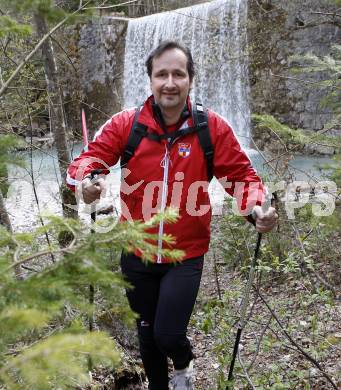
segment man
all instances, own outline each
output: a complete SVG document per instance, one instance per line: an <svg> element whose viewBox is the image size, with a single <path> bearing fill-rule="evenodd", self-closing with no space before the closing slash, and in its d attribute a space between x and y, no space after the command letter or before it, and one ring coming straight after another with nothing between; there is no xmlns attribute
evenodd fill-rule
<svg viewBox="0 0 341 390"><path fill-rule="evenodd" d="M193 126L194 106L188 97L194 75L193 59L189 50L176 42L167 41L160 44L149 56L146 63L152 95L136 113L135 109L127 110L114 115L100 130L86 152L76 159L69 168L68 182L72 189L76 184L82 188L84 202L89 203L97 200L105 189L105 182L101 178L94 185L88 176L91 170L114 165L125 152L135 117L146 132L127 162L123 156L126 171L121 189L122 219L146 220L159 210L174 204L179 208L179 220L173 224L164 224L162 220L156 232L160 236L164 233L173 235L176 240L175 248L183 250L185 254L183 260L175 265L162 255L162 239L158 240L158 255L154 263L144 264L140 258L140 253L122 255L121 262L122 272L134 288L126 292L132 309L139 314L137 325L141 356L149 383L149 390L169 389L167 357L171 358L174 366L174 374L171 383L173 389L193 389L193 355L190 343L186 336L187 328L199 288L204 256L208 249L211 212L207 188L210 177L208 166L197 131L189 131ZM208 109L208 127L213 151L212 174L221 180L227 192L236 197L240 209L255 225L259 232L269 232L275 225L277 217L275 209L270 208L265 213L261 206L265 201L265 189L246 155L242 150L232 130L223 118ZM76 180L77 172L87 158L91 162L83 169L80 180Z"/></svg>

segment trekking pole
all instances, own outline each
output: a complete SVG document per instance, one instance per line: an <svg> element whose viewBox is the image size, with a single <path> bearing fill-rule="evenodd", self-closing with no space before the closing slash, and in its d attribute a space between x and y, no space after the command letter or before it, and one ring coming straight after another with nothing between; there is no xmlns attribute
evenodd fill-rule
<svg viewBox="0 0 341 390"><path fill-rule="evenodd" d="M234 346L232 359L229 370L228 379L229 383L233 378L233 373L235 362L238 352L241 335L243 329L245 325L247 306L248 308L251 288L253 281L260 247L262 238L262 233L258 233L257 242L255 250L253 259L251 265L247 284L245 289L245 293L243 301L240 319L238 324L238 328ZM232 389L229 384L226 386L226 390Z"/></svg>
<svg viewBox="0 0 341 390"><path fill-rule="evenodd" d="M229 384L226 386L226 390L231 390L230 383L233 378L233 373L235 362L238 352L241 334L245 326L246 320L246 313L248 305L249 305L250 293L253 281L259 253L262 237L262 233L258 233L256 246L253 259L250 268L248 280L247 284L245 288L245 292L243 301L242 306L240 319L238 323L238 328L234 346L232 358L231 363L229 368L228 381ZM277 199L277 194L273 192L271 202L271 206L275 206L275 203Z"/></svg>
<svg viewBox="0 0 341 390"><path fill-rule="evenodd" d="M83 108L81 112L82 126L83 141L84 147L84 151L88 151L88 133L87 129L85 112ZM94 304L94 285L90 283L89 288L89 303L92 307ZM89 316L88 323L89 331L92 332L94 327L94 316L92 312ZM93 362L90 355L88 357L88 371L91 379L92 377L91 372L93 368ZM95 205L91 212L91 224L95 223L96 219L96 212ZM91 177L92 181L97 175L101 173L101 170L94 170L90 173ZM91 227L91 233L94 233L94 229Z"/></svg>
<svg viewBox="0 0 341 390"><path fill-rule="evenodd" d="M94 299L95 289L93 284L89 284L89 303L92 307L94 304ZM102 169L98 169L91 171L90 176L91 180L95 179L99 176L98 175L102 173ZM94 316L93 311L89 316L89 331L92 332L94 327ZM91 212L91 224L94 224L96 221L96 211L95 207L97 206L93 206L92 205L93 209ZM89 354L88 363L88 370L91 376L91 372L93 367L93 363L90 355ZM92 227L91 229L91 233L94 233L94 229Z"/></svg>

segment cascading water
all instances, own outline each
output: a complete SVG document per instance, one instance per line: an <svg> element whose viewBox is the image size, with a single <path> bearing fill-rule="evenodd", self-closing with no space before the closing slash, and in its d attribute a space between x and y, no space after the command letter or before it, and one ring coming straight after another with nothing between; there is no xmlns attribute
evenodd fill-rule
<svg viewBox="0 0 341 390"><path fill-rule="evenodd" d="M191 93L191 98L214 110L229 121L241 142L246 147L249 143L250 115L248 100L249 89L248 80L247 41L246 25L247 21L247 0L217 0L212 2L131 20L128 25L126 40L124 71L124 107L138 106L150 94L149 81L144 64L149 52L163 40L172 39L180 41L190 48L195 62L196 75Z"/></svg>

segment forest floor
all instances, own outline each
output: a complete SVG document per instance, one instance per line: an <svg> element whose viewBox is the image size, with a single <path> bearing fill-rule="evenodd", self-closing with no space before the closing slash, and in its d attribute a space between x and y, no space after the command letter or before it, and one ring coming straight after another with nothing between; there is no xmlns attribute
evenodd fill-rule
<svg viewBox="0 0 341 390"><path fill-rule="evenodd" d="M236 360L234 389L269 389L316 390L335 389L326 377L328 376L337 388L341 388L341 334L340 275L337 276L338 270L328 269L321 264L326 277L334 281L334 296L323 290L319 290L313 295L309 283L315 282L306 275L300 278L292 276L279 280L267 276L263 282L258 277L257 286L257 296L254 291L251 296L247 323L240 342L240 360ZM237 328L242 298L247 275L228 267L222 257L211 249L206 256L201 285L197 301L190 323L188 334L196 356L195 363L195 390L218 390L226 388L226 379ZM96 372L94 377L99 389L148 389L147 384L143 376L142 364L138 357L135 330L119 328L111 329L112 334L121 334L119 343L123 346L126 363L119 374L111 375L106 370ZM269 310L264 301L272 308L273 314ZM133 365L135 374L130 370ZM213 223L220 223L217 218Z"/></svg>
<svg viewBox="0 0 341 390"><path fill-rule="evenodd" d="M240 279L240 273L228 271L226 266L218 265L218 282L215 273L214 259L211 253L206 257L206 266L196 307L191 323L189 334L194 345L196 374L195 389L200 390L226 389L225 383L219 380L222 370L226 379L237 328L238 313L240 313L241 300L237 298L233 302L233 297L241 297L247 279ZM307 360L285 336L262 300L253 296L249 308L250 317L243 332L240 344L240 353L244 368L242 370L240 362L236 361L234 389L249 389L253 387L259 389L315 389L321 390L334 388L326 380L316 366ZM341 303L329 305L324 302L316 302L312 305L302 303L305 286L293 279L284 284L260 287L262 296L271 306L295 342L320 363L323 369L341 389L341 325ZM209 332L204 332L202 328L207 316L206 309L210 302L214 302L218 299L218 283L222 296L230 296L228 302L223 297L224 305L220 311L214 312L216 327L213 323ZM221 324L230 314L233 318L234 328ZM226 308L226 303L230 306L225 316L220 313ZM313 315L318 312L318 320ZM252 368L243 370L251 364ZM248 383L246 376L251 377ZM340 285L338 293L340 298ZM319 323L312 324L314 320Z"/></svg>

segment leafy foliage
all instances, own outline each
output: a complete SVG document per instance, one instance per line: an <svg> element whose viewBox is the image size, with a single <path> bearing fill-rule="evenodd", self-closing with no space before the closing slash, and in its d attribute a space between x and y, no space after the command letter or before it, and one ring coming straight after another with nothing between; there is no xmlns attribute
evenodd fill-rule
<svg viewBox="0 0 341 390"><path fill-rule="evenodd" d="M337 270L339 266L341 235L341 211L340 198L341 170L340 153L335 156L335 163L328 167L333 169L330 178L338 185L338 192L335 196L335 209L332 215L322 217L314 215L311 208L318 200L312 196L307 204L297 209L294 221L287 218L285 205L286 197L284 193L279 193L278 211L280 216L278 231L263 236L263 243L257 267L257 279L253 288L254 297L250 306L246 326L243 333L233 387L238 388L282 389L338 388L338 375L332 366L341 339L338 332L337 297L340 280ZM205 297L203 305L204 315L198 319L203 331L214 334L214 350L218 357L219 369L217 375L218 389L225 389L228 383L227 372L231 359L235 324L238 323L242 297L249 264L254 250L255 232L247 227L231 212L221 218L219 233L214 240L214 247L223 257L227 268L235 274L231 284L220 297ZM332 108L334 117L322 132L314 134L282 124L270 115L254 115L253 119L261 130L270 132L271 138L279 141L278 155L288 155L312 143L327 144L340 151L341 138L323 135L328 128L340 128L340 62L341 48L338 44L331 55L322 58L312 55L300 56L292 59L304 62L299 71L307 72L323 72L323 81L314 87L324 87L327 96L322 103Z"/></svg>
<svg viewBox="0 0 341 390"><path fill-rule="evenodd" d="M341 231L340 222L341 210L338 206L332 216L322 218L314 216L310 204L298 210L295 221L286 220L284 210L284 203L279 203L280 220L278 232L264 235L257 270L257 276L253 290L253 296L248 311L247 322L241 342L240 353L243 365L239 362L235 369L235 388L245 388L250 384L244 375L246 371L256 389L279 389L310 388L315 385L324 386L319 380L320 374L302 356L295 358L297 350L286 338L281 328L259 298L259 293L266 297L267 302L275 311L285 329L305 351L327 367L332 356L336 356L339 340L336 331L337 322L335 293L334 289L340 283L337 274ZM225 389L228 383L227 374L231 359L236 328L239 318L242 299L245 293L244 289L256 240L255 231L230 211L219 220L219 232L213 242L214 250L222 254L225 264L220 263L221 274L233 273L233 278L228 279L228 285L222 292L220 300L216 295L203 297L201 310L204 313L196 318L203 332L213 334L213 349L219 368L216 377L217 389Z"/></svg>
<svg viewBox="0 0 341 390"><path fill-rule="evenodd" d="M139 248L147 261L156 254L155 236L145 230L158 224L161 217L170 222L176 221L177 213L170 209L164 216L157 215L146 224L137 223L119 223L113 219L100 220L92 227L99 232L89 233L88 227L79 221L52 216L49 223L31 233L10 234L1 227L0 242L0 287L2 292L0 302L0 383L6 385L8 389L49 389L56 385L65 386L88 383L87 364L90 355L94 364L99 364L114 367L119 363L119 353L114 340L104 333L98 332L89 333L86 328L87 318L95 313L95 306L88 303L89 284L96 286L96 295L101 301L101 311L106 310L120 314L129 322L135 317L128 308L124 295L124 287L128 286L119 273L112 270L121 250L130 251ZM68 247L60 248L57 244L58 233L67 230L73 235L73 241ZM22 280L17 280L14 273L14 267L23 264L28 271ZM164 254L174 259L180 259L182 252L165 249ZM48 232L51 238L51 246L41 244L43 232ZM172 237L164 236L165 243L172 243ZM65 312L66 307L71 311L71 315Z"/></svg>

